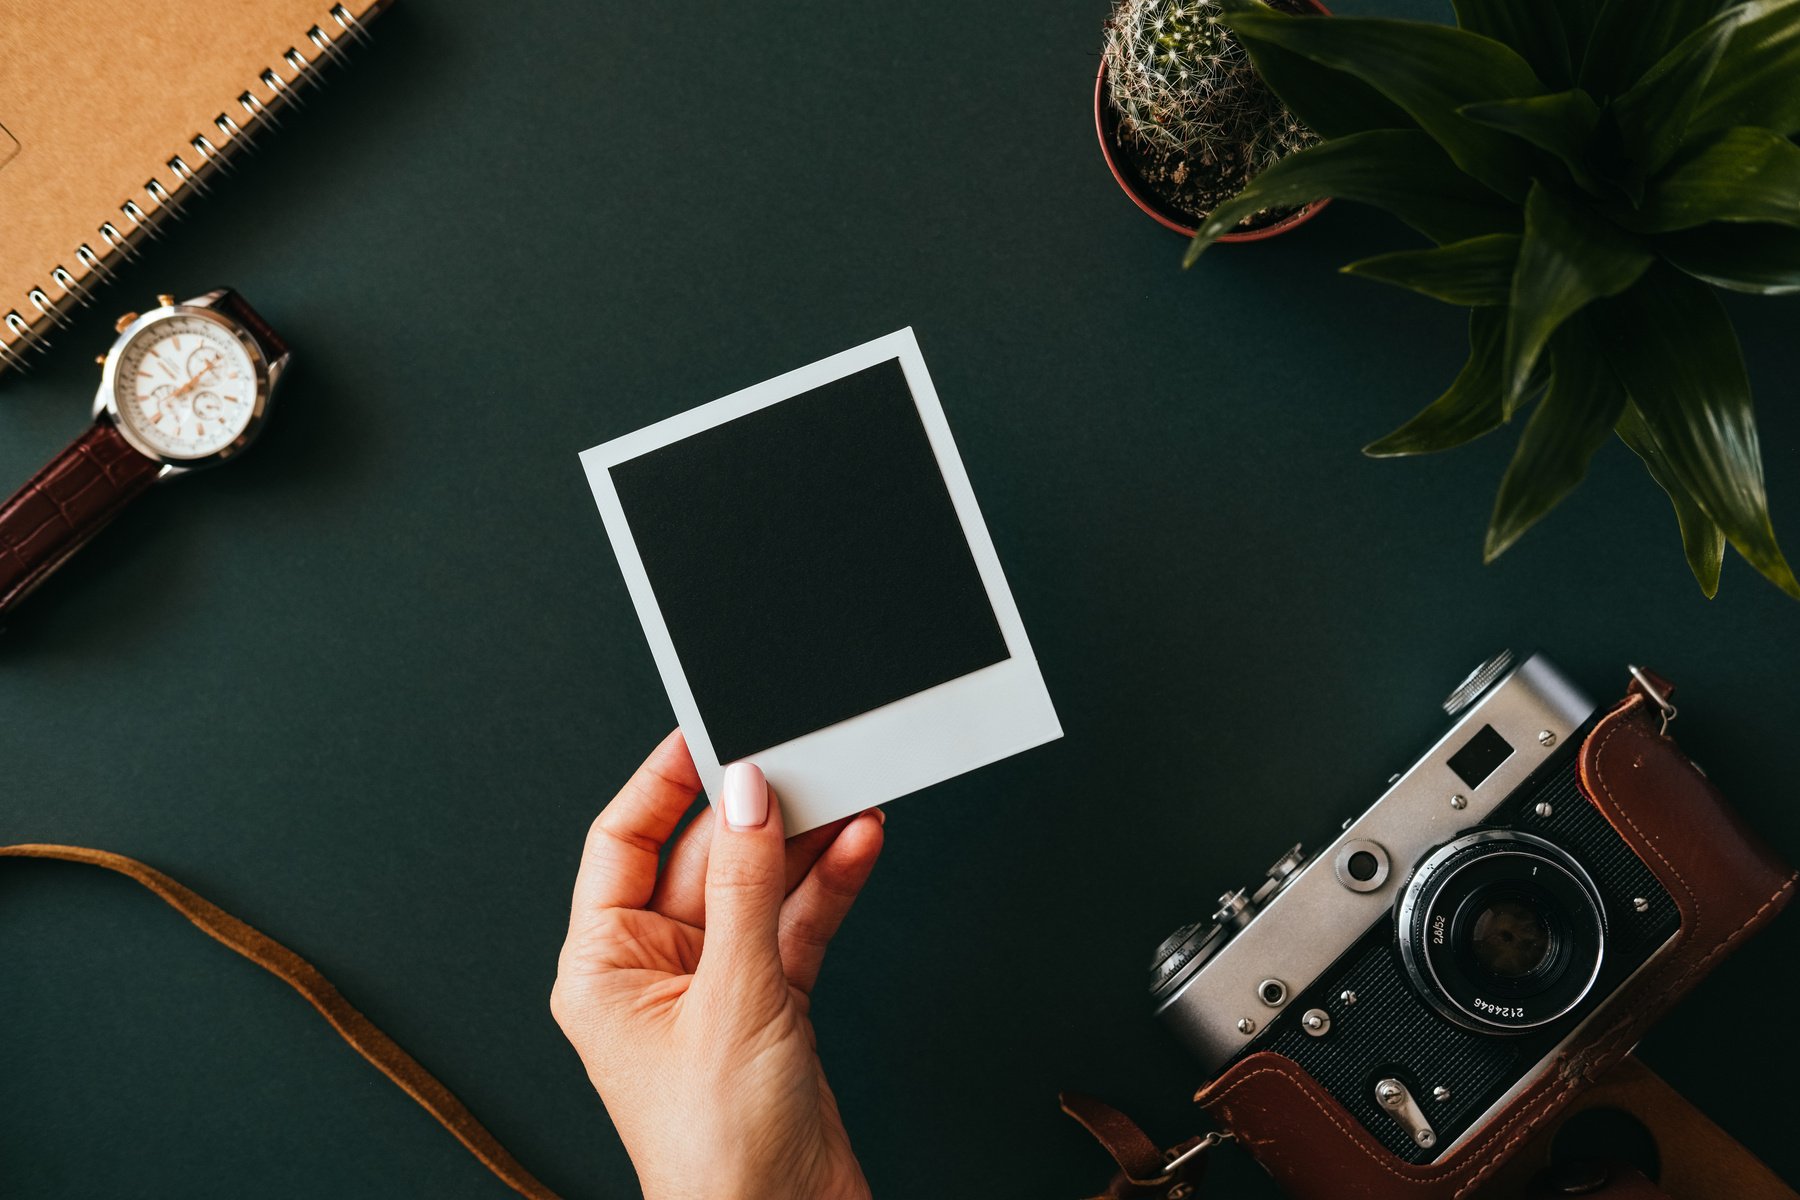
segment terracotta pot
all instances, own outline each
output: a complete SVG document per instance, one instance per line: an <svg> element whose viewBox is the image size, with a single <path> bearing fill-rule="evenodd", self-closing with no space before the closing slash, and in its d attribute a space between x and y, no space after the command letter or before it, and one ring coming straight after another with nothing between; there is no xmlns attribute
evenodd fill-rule
<svg viewBox="0 0 1800 1200"><path fill-rule="evenodd" d="M1116 136L1117 117L1106 98L1107 61L1104 54L1095 81L1095 123L1098 140L1107 165L1116 182L1137 207L1167 228L1190 238L1196 234L1196 227L1185 223L1187 218L1164 207L1141 181L1137 173L1118 148ZM1250 242L1273 237L1292 229L1310 219L1330 202L1327 198L1307 205L1284 219L1267 226L1220 235L1218 242ZM1328 10L1317 0L1302 0L1321 14L1328 14Z"/></svg>

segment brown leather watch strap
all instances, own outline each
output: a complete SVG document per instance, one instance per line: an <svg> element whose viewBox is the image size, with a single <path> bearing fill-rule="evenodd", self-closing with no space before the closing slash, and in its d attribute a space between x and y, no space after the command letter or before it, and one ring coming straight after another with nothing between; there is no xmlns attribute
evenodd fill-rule
<svg viewBox="0 0 1800 1200"><path fill-rule="evenodd" d="M259 314L234 289L223 289L214 302L214 308L232 317L247 328L261 345L266 359L271 362L288 354L288 345Z"/></svg>
<svg viewBox="0 0 1800 1200"><path fill-rule="evenodd" d="M4 616L65 560L111 520L132 499L149 488L156 478L161 464L134 449L109 421L101 419L40 471L0 507L0 616Z"/></svg>
<svg viewBox="0 0 1800 1200"><path fill-rule="evenodd" d="M146 888L212 938L284 981L309 1002L352 1048L396 1084L456 1138L502 1182L529 1200L558 1200L557 1196L514 1158L449 1089L348 1002L312 964L274 939L224 911L168 876L135 859L102 850L55 844L20 844L0 847L0 857L51 859L91 865L121 874Z"/></svg>

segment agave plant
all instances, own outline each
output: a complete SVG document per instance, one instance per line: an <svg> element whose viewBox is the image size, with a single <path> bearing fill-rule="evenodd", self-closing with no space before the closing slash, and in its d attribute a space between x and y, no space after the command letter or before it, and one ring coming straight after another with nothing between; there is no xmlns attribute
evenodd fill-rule
<svg viewBox="0 0 1800 1200"><path fill-rule="evenodd" d="M1221 0L1227 21L1274 90L1324 141L1275 163L1200 226L1187 262L1249 212L1331 196L1384 208L1435 244L1354 262L1343 270L1469 308L1470 357L1447 391L1404 426L1365 449L1372 456L1417 454L1460 446L1531 410L1496 500L1484 547L1491 562L1580 482L1592 456L1615 432L1640 458L1674 505L1688 562L1706 596L1715 595L1725 543L1788 594L1800 598L1800 586L1771 529L1750 388L1735 332L1715 288L1765 295L1800 290L1800 104L1800 0L1454 0L1457 27L1390 19L1288 16L1251 0Z"/></svg>

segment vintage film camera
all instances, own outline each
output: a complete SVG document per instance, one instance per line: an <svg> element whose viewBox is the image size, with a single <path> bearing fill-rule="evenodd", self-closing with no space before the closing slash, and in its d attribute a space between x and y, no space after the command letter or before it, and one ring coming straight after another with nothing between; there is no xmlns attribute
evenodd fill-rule
<svg viewBox="0 0 1800 1200"><path fill-rule="evenodd" d="M1485 662L1445 702L1451 729L1318 853L1289 850L1254 888L1225 893L1211 919L1181 928L1163 942L1153 960L1151 990L1157 1013L1197 1058L1210 1081L1198 1097L1297 1195L1383 1195L1464 1195L1588 1080L1629 1051L1644 1027L1745 932L1774 914L1791 892L1794 877L1739 824L1701 772L1667 739L1668 685L1636 669L1632 696L1604 713L1543 657Z"/></svg>

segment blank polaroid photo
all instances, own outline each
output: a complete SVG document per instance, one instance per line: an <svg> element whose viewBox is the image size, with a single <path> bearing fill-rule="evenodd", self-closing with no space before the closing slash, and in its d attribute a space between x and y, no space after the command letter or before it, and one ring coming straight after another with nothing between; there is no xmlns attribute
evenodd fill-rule
<svg viewBox="0 0 1800 1200"><path fill-rule="evenodd" d="M780 798L789 835L868 808L1062 736L1058 721L913 333L908 328L588 450L580 456L648 641L709 795L717 796L725 763L748 759L761 767Z"/></svg>

